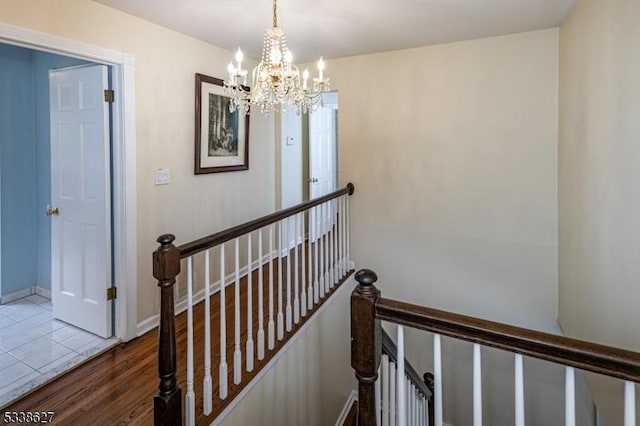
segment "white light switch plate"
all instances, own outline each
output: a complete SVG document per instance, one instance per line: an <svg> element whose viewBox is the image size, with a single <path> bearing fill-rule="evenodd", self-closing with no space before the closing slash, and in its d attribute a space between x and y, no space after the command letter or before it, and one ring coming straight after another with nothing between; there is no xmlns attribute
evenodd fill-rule
<svg viewBox="0 0 640 426"><path fill-rule="evenodd" d="M158 185L166 185L170 183L170 173L169 169L157 169L155 175L155 184Z"/></svg>

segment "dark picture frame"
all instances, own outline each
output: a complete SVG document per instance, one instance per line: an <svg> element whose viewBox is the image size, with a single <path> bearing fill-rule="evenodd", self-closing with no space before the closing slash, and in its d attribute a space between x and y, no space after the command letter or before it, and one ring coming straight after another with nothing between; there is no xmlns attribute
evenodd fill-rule
<svg viewBox="0 0 640 426"><path fill-rule="evenodd" d="M195 73L195 174L203 174L245 170L249 170L249 115L238 111L231 113L228 108L231 98L224 94L223 80L201 74Z"/></svg>

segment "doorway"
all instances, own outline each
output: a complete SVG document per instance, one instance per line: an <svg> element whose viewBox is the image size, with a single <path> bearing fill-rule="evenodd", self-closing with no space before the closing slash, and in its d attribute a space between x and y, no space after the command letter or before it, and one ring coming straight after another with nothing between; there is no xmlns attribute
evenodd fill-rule
<svg viewBox="0 0 640 426"><path fill-rule="evenodd" d="M112 230L113 282L119 289L114 314L115 336L112 340L130 340L137 336L137 289L136 182L135 77L134 57L125 53L102 48L6 24L0 22L0 43L32 49L37 51L68 56L88 62L103 64L112 68L112 85L116 100L111 104L112 114L112 171L113 193L111 210L113 226ZM63 370L82 361L80 357L88 357L104 349L82 341L82 337L69 335L65 336L59 324L49 325L60 339L82 351L76 355L68 353L49 365L50 369L43 373L32 371L25 375L25 365L19 364L19 360L4 349L0 349L0 363L10 363L9 367L3 370L0 392L3 398L0 402L1 406L58 375ZM21 303L27 309L23 312L20 306L15 306L6 311L8 305L0 306L0 325L18 318L35 318L46 314L47 302L37 294L24 298ZM18 344L21 338L25 348L42 335L36 330L18 333L0 332L0 339L6 346L9 339ZM32 363L37 362L40 355L37 349L31 348ZM34 309L39 314L33 315ZM108 340L99 339L110 344ZM57 350L59 346L51 345ZM11 386L6 385L11 381Z"/></svg>
<svg viewBox="0 0 640 426"><path fill-rule="evenodd" d="M294 112L284 112L280 114L279 124L276 128L276 140L280 141L276 163L277 176L276 181L278 190L276 203L281 209L336 191L338 180L338 91L333 91L324 94L324 102L316 111L299 115Z"/></svg>
<svg viewBox="0 0 640 426"><path fill-rule="evenodd" d="M276 140L280 141L279 149L276 150L276 205L283 209L311 199L320 197L336 190L338 179L337 173L338 121L338 92L334 91L323 94L323 102L315 111L299 115L295 111L281 112L276 124ZM335 207L331 204L331 208L324 210L324 216L317 214L315 209L304 222L304 232L311 241L325 233L332 224L330 218ZM289 221L285 234L291 236L288 246L293 247L305 238L296 230L294 221ZM317 226L311 227L318 235L309 235L309 220ZM281 244L287 244L283 240Z"/></svg>
<svg viewBox="0 0 640 426"><path fill-rule="evenodd" d="M68 56L112 67L112 85L115 97L112 107L112 171L113 193L112 213L113 231L113 282L118 289L114 315L115 336L125 341L135 338L137 334L137 256L136 207L137 203L136 188L136 137L135 114L135 58L127 53L90 45L8 24L0 23L0 43L15 45L45 52Z"/></svg>
<svg viewBox="0 0 640 426"><path fill-rule="evenodd" d="M10 45L2 44L0 48L2 94L2 126L0 173L2 177L2 190L0 198L4 202L0 211L1 245L4 249L0 261L4 265L0 279L2 303L0 307L0 406L116 343L117 339L103 339L113 334L110 318L106 318L108 331L99 334L89 321L93 318L86 316L74 320L63 314L79 312L76 307L64 307L62 315L54 313L61 303L56 301L55 276L51 271L65 259L75 260L67 265L69 270L84 270L74 263L78 259L84 259L89 250L80 252L66 245L63 256L55 251L55 227L51 226L52 216L45 216L45 206L57 197L51 195L60 192L66 197L71 191L55 191L56 184L66 179L51 177L62 165L67 171L80 169L82 164L69 155L60 162L55 154L61 149L53 148L52 139L68 145L68 140L61 141L56 132L50 132L50 98L49 71L60 66L74 65L73 70L87 66L84 61ZM86 187L88 182L95 181L95 173L87 179L73 179ZM95 156L95 151L86 143L86 149L75 150ZM87 136L94 125L83 119ZM109 183L110 178L104 174L101 178ZM111 272L109 243L108 268ZM111 239L110 219L107 233ZM102 209L109 211L110 202Z"/></svg>

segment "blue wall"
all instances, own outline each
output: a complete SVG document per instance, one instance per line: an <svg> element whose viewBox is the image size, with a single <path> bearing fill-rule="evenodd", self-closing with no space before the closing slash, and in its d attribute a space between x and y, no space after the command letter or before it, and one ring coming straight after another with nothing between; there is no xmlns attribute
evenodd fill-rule
<svg viewBox="0 0 640 426"><path fill-rule="evenodd" d="M1 238L1 293L5 295L36 284L37 257L36 251L36 147L33 55L31 51L11 46L0 45L0 153L1 207L0 214Z"/></svg>
<svg viewBox="0 0 640 426"><path fill-rule="evenodd" d="M0 44L0 181L1 185L0 216L2 247L0 254L1 269L0 294L5 295L36 285L49 290L51 285L51 220L43 213L50 202L50 137L48 69L65 67L88 63L76 59Z"/></svg>

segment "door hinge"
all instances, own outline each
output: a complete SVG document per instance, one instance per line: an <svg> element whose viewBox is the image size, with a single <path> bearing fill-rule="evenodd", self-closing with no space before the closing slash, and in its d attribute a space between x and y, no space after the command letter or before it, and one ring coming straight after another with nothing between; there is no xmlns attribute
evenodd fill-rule
<svg viewBox="0 0 640 426"><path fill-rule="evenodd" d="M107 301L109 301L117 298L117 287L111 287L107 289Z"/></svg>
<svg viewBox="0 0 640 426"><path fill-rule="evenodd" d="M109 102L110 103L114 102L115 98L115 96L114 91L110 89L106 89L105 91L104 89L104 98L105 102Z"/></svg>

